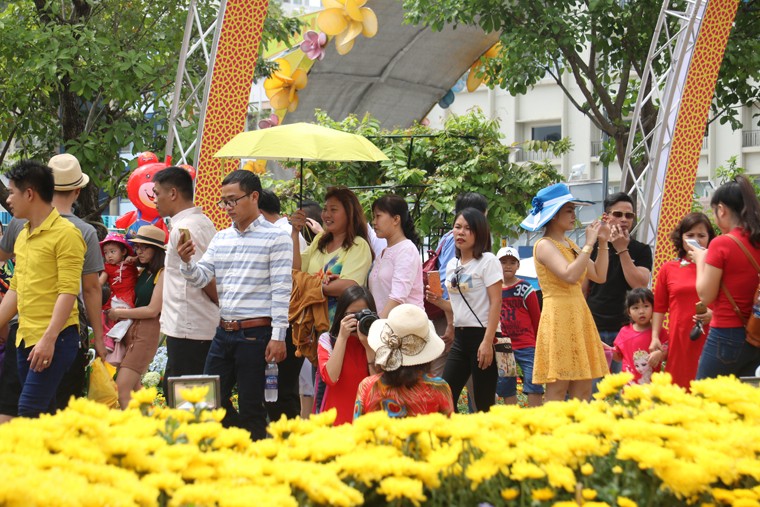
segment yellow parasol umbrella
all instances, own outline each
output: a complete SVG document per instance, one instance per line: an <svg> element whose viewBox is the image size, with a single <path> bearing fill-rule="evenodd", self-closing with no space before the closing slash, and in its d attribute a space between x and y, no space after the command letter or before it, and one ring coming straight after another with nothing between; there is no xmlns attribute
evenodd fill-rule
<svg viewBox="0 0 760 507"><path fill-rule="evenodd" d="M373 144L364 137L309 123L296 123L241 133L225 144L213 157L218 158L229 158L233 159L248 158L274 160L300 160L301 165L300 178L300 194L302 200L303 190L303 161L379 161L388 160L387 156Z"/></svg>

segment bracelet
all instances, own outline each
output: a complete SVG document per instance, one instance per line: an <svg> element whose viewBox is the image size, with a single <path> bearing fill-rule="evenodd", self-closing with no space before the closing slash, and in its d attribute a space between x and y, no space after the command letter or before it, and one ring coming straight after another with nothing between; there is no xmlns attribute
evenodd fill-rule
<svg viewBox="0 0 760 507"><path fill-rule="evenodd" d="M619 255L625 252L628 252L629 251L627 248L619 251L617 251L615 252Z"/></svg>
<svg viewBox="0 0 760 507"><path fill-rule="evenodd" d="M582 253L585 253L590 255L592 253L593 249L594 248L589 245L585 245L581 250Z"/></svg>
<svg viewBox="0 0 760 507"><path fill-rule="evenodd" d="M603 248L602 247L598 247L598 250L605 250L603 251L609 250L609 247Z"/></svg>

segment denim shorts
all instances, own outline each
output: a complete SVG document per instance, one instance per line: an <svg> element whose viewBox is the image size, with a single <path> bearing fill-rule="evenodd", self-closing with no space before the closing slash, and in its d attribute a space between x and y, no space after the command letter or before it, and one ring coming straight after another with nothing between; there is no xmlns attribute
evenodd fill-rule
<svg viewBox="0 0 760 507"><path fill-rule="evenodd" d="M528 394L544 394L544 389L542 385L532 383L533 369L535 350L534 346L529 348L515 349L514 351L515 359L521 370L521 376L523 383L523 393ZM517 384L515 377L500 377L497 382L496 394L500 397L508 397L515 396Z"/></svg>

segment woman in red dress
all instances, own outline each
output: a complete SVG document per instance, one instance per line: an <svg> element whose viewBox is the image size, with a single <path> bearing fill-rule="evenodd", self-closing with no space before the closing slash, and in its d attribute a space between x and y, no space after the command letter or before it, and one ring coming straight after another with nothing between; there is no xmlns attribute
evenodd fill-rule
<svg viewBox="0 0 760 507"><path fill-rule="evenodd" d="M687 259L686 239L694 239L705 249L715 236L714 230L707 216L702 213L689 213L684 217L671 234L671 239L678 253L678 259L666 263L661 267L655 285L655 300L652 324L653 329L651 351L660 348L659 334L665 319L665 314L669 312L669 347L665 371L671 374L674 383L688 390L691 381L695 379L699 360L706 338L712 313L710 309L703 313L697 314L694 309L699 301L696 289L696 265ZM693 340L690 336L697 320L702 321L703 331Z"/></svg>

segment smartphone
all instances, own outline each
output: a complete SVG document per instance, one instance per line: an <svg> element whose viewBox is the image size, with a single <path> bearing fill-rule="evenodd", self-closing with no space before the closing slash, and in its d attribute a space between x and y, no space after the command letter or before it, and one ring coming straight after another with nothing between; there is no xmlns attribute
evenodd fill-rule
<svg viewBox="0 0 760 507"><path fill-rule="evenodd" d="M693 247L702 250L700 249L704 249L697 240L693 239L685 239L686 243Z"/></svg>
<svg viewBox="0 0 760 507"><path fill-rule="evenodd" d="M435 294L440 297L443 294L440 280L440 276L439 271L429 271L427 274L427 278L430 292Z"/></svg>
<svg viewBox="0 0 760 507"><path fill-rule="evenodd" d="M191 240L190 232L188 229L184 228L179 229L180 233L180 237L179 244L183 244Z"/></svg>

